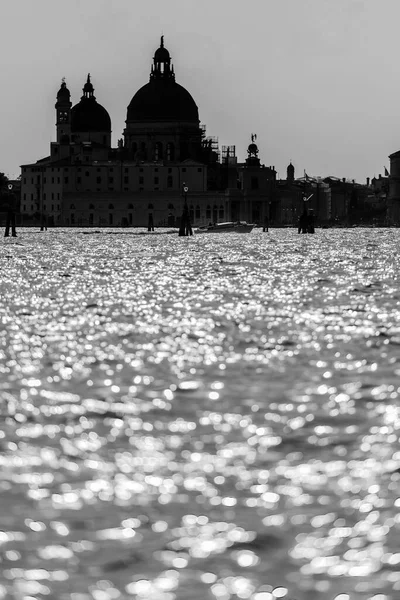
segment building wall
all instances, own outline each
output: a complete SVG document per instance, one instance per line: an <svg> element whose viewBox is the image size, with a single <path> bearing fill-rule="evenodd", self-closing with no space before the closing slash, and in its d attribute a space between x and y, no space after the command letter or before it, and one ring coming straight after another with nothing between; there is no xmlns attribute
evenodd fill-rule
<svg viewBox="0 0 400 600"><path fill-rule="evenodd" d="M153 192L147 191L139 193L123 192L70 192L64 194L63 210L60 225L69 226L123 226L144 227L148 226L149 214L153 216L154 226L178 226L184 208L185 196L177 192ZM187 193L186 198L192 223L197 226L212 222L230 219L229 199L225 193Z"/></svg>

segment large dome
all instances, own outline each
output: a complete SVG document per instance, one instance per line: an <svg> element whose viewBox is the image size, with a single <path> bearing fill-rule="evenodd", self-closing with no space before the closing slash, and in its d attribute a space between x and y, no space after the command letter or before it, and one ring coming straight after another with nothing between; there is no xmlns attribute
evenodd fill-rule
<svg viewBox="0 0 400 600"><path fill-rule="evenodd" d="M102 106L93 98L82 98L80 102L73 107L71 111L71 132L111 132L111 119L106 109Z"/></svg>
<svg viewBox="0 0 400 600"><path fill-rule="evenodd" d="M151 79L150 82L139 89L132 99L128 107L127 114L127 122L136 121L146 122L155 121L179 121L190 122L198 124L199 120L198 108L194 100L188 91L183 87L176 83L174 79Z"/></svg>

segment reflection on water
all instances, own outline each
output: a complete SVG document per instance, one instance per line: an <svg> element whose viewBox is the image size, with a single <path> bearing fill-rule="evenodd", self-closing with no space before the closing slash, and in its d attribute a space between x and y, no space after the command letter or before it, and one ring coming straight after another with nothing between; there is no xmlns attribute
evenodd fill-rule
<svg viewBox="0 0 400 600"><path fill-rule="evenodd" d="M4 240L0 249L0 418L0 600L125 600L247 599L252 600L394 600L400 597L400 451L399 350L400 340L399 231L395 229L319 230L316 236L298 236L294 230L255 231L248 235L223 234L182 238L170 235L110 235L105 231L91 236L72 230L22 231L16 240Z"/></svg>

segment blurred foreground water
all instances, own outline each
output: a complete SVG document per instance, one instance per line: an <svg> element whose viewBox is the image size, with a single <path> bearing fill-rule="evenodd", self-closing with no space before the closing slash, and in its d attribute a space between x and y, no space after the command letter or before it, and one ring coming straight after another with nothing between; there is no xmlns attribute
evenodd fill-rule
<svg viewBox="0 0 400 600"><path fill-rule="evenodd" d="M237 600L368 600L400 599L400 282L399 229L318 230L315 236L299 236L295 230L254 231L249 235L215 234L180 238L175 235L140 235L134 230L108 230L87 234L87 230L19 230L19 238L0 241L0 600Z"/></svg>

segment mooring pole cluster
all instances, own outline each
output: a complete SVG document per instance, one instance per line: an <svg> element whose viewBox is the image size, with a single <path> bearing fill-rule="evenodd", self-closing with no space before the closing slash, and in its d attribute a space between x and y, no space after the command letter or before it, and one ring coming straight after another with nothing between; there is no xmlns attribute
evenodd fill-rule
<svg viewBox="0 0 400 600"><path fill-rule="evenodd" d="M187 194L189 189L184 182L183 184L183 191L185 200L184 201L184 206L182 215L181 220L179 232L179 236L186 236L193 235L192 227L191 227L189 210L187 204Z"/></svg>

